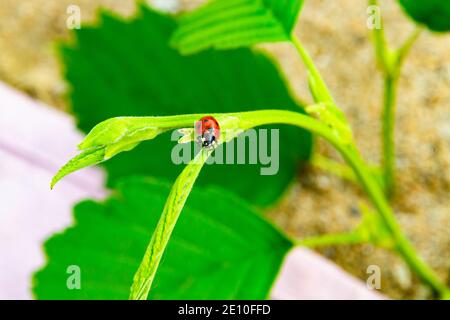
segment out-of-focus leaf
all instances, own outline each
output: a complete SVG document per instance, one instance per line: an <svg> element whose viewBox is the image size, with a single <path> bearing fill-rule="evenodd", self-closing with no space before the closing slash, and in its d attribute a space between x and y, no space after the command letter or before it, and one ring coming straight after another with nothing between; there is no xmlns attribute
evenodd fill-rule
<svg viewBox="0 0 450 320"><path fill-rule="evenodd" d="M191 54L212 47L219 49L228 49L242 47L264 42L288 41L292 32L304 0L212 0L200 8L181 17L179 26L171 41L183 54Z"/></svg>
<svg viewBox="0 0 450 320"><path fill-rule="evenodd" d="M182 56L167 44L176 26L172 18L158 14L147 8L141 8L139 16L127 22L103 13L99 27L84 27L77 31L75 44L63 47L62 53L67 79L71 88L70 95L73 111L78 119L78 126L87 133L97 124L109 118L123 116L165 116L181 114L232 112L259 109L278 109L299 110L299 106L290 95L275 65L264 55L244 48L225 52L210 51L187 57ZM273 126L265 128L279 128L279 172L272 176L260 176L261 164L234 165L224 164L207 165L198 181L199 185L214 184L231 189L252 203L264 206L270 205L280 196L295 175L299 161L309 158L312 142L311 135L303 130L287 126ZM109 175L109 186L121 177L138 174L144 174L174 180L184 164L174 165L171 158L172 147L178 142L171 140L171 132L164 132L157 139L137 145L132 152L122 153L105 163ZM215 152L221 152L222 145ZM234 164L238 157L235 153Z"/></svg>
<svg viewBox="0 0 450 320"><path fill-rule="evenodd" d="M226 191L215 187L200 188L196 187L188 198L156 275L149 299L262 299L267 298L283 259L293 243L267 222L245 201ZM128 178L119 183L118 191L103 203L85 201L75 207L75 225L49 239L44 246L48 259L46 266L35 274L33 291L38 299L128 299L134 274L138 267L146 247L159 218L171 186L154 180L139 178ZM68 289L67 282L71 275L67 270L69 266L79 266L81 289Z"/></svg>
<svg viewBox="0 0 450 320"><path fill-rule="evenodd" d="M441 32L445 32L450 31L450 1L446 0L399 0L400 4L404 9L407 14L414 19L417 23L426 25L430 29L434 31Z"/></svg>

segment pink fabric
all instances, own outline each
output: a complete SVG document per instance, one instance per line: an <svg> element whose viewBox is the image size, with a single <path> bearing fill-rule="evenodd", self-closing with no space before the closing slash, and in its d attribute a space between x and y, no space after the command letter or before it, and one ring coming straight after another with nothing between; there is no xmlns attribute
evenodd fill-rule
<svg viewBox="0 0 450 320"><path fill-rule="evenodd" d="M73 120L66 115L42 105L0 83L0 257L0 299L28 299L32 297L30 289L32 272L43 265L44 257L41 247L43 241L54 233L62 230L71 224L71 212L73 204L89 197L102 198L105 194L103 187L103 173L98 169L85 169L64 180L51 192L49 185L52 177L65 162L76 153L76 146L83 136L76 131Z"/></svg>
<svg viewBox="0 0 450 320"><path fill-rule="evenodd" d="M311 300L309 299L354 300L362 300L383 299L386 298L376 292L368 289L363 282L344 271L332 262L324 258L311 250L303 248L296 248L289 253L287 257L271 295L273 299L281 299L285 300L300 299Z"/></svg>

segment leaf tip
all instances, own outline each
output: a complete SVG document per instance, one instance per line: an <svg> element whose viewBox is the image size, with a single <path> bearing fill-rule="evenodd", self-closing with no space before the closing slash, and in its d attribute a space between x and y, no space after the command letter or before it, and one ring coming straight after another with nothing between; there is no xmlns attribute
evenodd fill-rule
<svg viewBox="0 0 450 320"><path fill-rule="evenodd" d="M50 190L53 190L56 184L62 179L64 175L61 174L61 170L59 170L53 177L50 183Z"/></svg>
<svg viewBox="0 0 450 320"><path fill-rule="evenodd" d="M52 179L50 184L50 188L53 189L56 184L63 178L68 175L80 169L105 161L105 148L101 147L90 149L84 151L67 162L55 175Z"/></svg>

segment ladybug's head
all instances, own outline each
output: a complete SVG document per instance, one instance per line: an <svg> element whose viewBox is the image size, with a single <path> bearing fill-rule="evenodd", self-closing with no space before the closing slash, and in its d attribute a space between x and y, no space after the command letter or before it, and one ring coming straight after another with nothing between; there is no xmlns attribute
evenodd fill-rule
<svg viewBox="0 0 450 320"><path fill-rule="evenodd" d="M214 117L210 116L205 116L195 123L195 130L198 142L204 147L209 147L215 143L218 139L220 135L220 129L219 125L217 121Z"/></svg>

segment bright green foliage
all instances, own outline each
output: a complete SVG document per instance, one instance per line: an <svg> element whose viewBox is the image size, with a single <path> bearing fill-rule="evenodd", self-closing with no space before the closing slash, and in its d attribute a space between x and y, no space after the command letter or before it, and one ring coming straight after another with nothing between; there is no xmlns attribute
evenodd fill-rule
<svg viewBox="0 0 450 320"><path fill-rule="evenodd" d="M63 167L59 171L52 180L51 187L53 188L56 183L65 176L79 169L106 161L121 152L129 151L135 148L140 142L153 139L158 135L166 131L186 126L191 126L198 117L194 116L145 117L119 117L106 120L95 126L78 146L82 152L79 155L72 159Z"/></svg>
<svg viewBox="0 0 450 320"><path fill-rule="evenodd" d="M195 140L193 125L196 121L204 115L198 114L192 115L183 115L160 117L118 117L105 120L94 127L80 144L78 147L82 152L64 165L53 178L51 184L51 189L60 180L67 175L88 166L94 165L108 160L119 153L132 150L140 143L144 141L153 139L158 135L169 130L174 130L180 128L180 131L188 133L188 136L178 140L179 143L185 143ZM229 141L233 139L243 131L239 127L242 112L234 114L213 114L221 124L222 134L218 141L219 144Z"/></svg>
<svg viewBox="0 0 450 320"><path fill-rule="evenodd" d="M52 190L57 182L67 175L83 168L97 164L103 162L105 159L105 149L102 147L97 147L95 148L91 148L83 151L79 154L67 162L56 174L52 179L50 188L51 186Z"/></svg>
<svg viewBox="0 0 450 320"><path fill-rule="evenodd" d="M273 42L289 40L304 0L212 0L202 7L181 17L179 28L174 35L172 42L183 54L191 54L212 47L220 49L228 49L242 47L264 42Z"/></svg>
<svg viewBox="0 0 450 320"><path fill-rule="evenodd" d="M149 298L154 299L262 299L267 297L285 255L293 244L266 221L248 204L230 193L216 187L200 188L196 187L189 196L156 275ZM129 178L120 183L116 192L103 203L87 201L75 206L75 225L67 229L64 233L54 236L45 243L45 251L48 256L48 264L34 276L34 294L41 299L128 299L133 277L165 204L171 186L153 180L137 178ZM81 273L81 290L69 290L66 285L69 275L66 271L69 265L79 265Z"/></svg>
<svg viewBox="0 0 450 320"><path fill-rule="evenodd" d="M434 31L443 32L450 31L450 1L446 0L398 0L408 15L412 17L415 21L421 24L425 24L428 28Z"/></svg>
<svg viewBox="0 0 450 320"><path fill-rule="evenodd" d="M169 46L168 42L176 26L172 18L160 15L147 8L142 8L139 16L128 22L103 14L98 27L84 27L76 31L76 43L63 48L62 53L67 78L71 87L70 95L73 111L78 119L78 126L87 133L97 124L109 118L123 116L165 116L181 114L231 112L259 109L283 108L290 110L299 110L299 106L290 95L275 65L264 55L245 48L224 52L207 51L201 54L185 57ZM278 125L265 128L280 128L280 150L279 173L274 176L260 176L260 165L206 165L198 181L199 185L216 184L234 191L254 204L265 206L275 202L294 176L299 161L309 157L311 149L311 135L301 129ZM173 181L184 166L172 164L171 151L176 142L170 140L171 132L164 132L156 139L140 144L131 152L122 153L105 163L109 176L109 186L121 177L139 174L149 175Z"/></svg>

